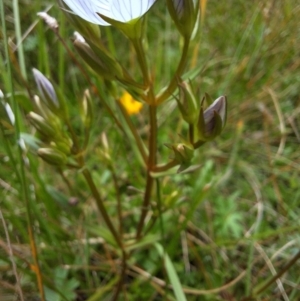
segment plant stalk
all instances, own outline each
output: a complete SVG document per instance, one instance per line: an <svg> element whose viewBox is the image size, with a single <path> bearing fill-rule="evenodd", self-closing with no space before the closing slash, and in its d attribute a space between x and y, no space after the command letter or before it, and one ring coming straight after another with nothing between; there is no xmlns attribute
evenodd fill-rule
<svg viewBox="0 0 300 301"><path fill-rule="evenodd" d="M119 247L123 250L123 245L121 239L112 223L110 218L104 205L103 201L97 188L88 169L85 168L82 172L96 201L97 206L107 226L114 237Z"/></svg>
<svg viewBox="0 0 300 301"><path fill-rule="evenodd" d="M149 207L154 180L151 175L151 171L155 170L156 162L157 140L156 142L157 136L157 118L156 120L157 107L149 104L149 114L150 126L149 149L149 153L147 171L147 178L146 187L145 191L144 198L141 210L141 216L138 225L136 237L138 239L140 238L144 225L145 219L149 210Z"/></svg>
<svg viewBox="0 0 300 301"><path fill-rule="evenodd" d="M138 133L136 128L132 122L127 112L122 105L117 99L116 102L132 134L134 138L140 153L143 159L144 164L146 164L147 160L147 154L142 140Z"/></svg>

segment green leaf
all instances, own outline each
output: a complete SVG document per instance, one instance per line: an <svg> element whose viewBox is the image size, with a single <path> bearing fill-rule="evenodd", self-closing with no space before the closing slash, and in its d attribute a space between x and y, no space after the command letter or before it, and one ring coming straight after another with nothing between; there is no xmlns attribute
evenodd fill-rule
<svg viewBox="0 0 300 301"><path fill-rule="evenodd" d="M179 278L177 274L174 266L171 260L163 248L159 243L156 243L155 246L160 256L163 257L165 265L166 270L171 284L173 288L177 301L185 301L187 300L182 288Z"/></svg>

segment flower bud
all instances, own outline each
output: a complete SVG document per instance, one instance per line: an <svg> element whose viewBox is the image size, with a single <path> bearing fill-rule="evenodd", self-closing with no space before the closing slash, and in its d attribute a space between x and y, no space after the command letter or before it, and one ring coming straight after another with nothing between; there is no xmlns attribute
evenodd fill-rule
<svg viewBox="0 0 300 301"><path fill-rule="evenodd" d="M51 126L51 128L55 129L56 134L57 133L61 131L62 125L61 119L56 115L52 113L46 105L41 101L37 95L34 96L34 101L36 108L37 113L42 117L43 117L47 124ZM29 119L31 117L30 115Z"/></svg>
<svg viewBox="0 0 300 301"><path fill-rule="evenodd" d="M37 153L43 160L52 165L59 166L65 165L67 161L67 158L65 154L58 150L53 148L40 148Z"/></svg>
<svg viewBox="0 0 300 301"><path fill-rule="evenodd" d="M46 23L52 30L57 31L59 26L57 20L45 12L39 12L36 14L46 22Z"/></svg>
<svg viewBox="0 0 300 301"><path fill-rule="evenodd" d="M84 91L84 95L81 104L81 115L82 121L84 125L87 130L90 129L91 126L94 119L93 106L89 90Z"/></svg>
<svg viewBox="0 0 300 301"><path fill-rule="evenodd" d="M72 140L68 137L58 137L60 138L56 138L54 142L53 140L49 145L56 149L60 151L66 155L70 155L71 154L72 144L73 146Z"/></svg>
<svg viewBox="0 0 300 301"><path fill-rule="evenodd" d="M174 154L174 159L180 166L178 170L178 172L182 171L190 166L191 162L193 158L194 150L192 146L186 144L180 143L178 144L166 144L167 147L173 150Z"/></svg>
<svg viewBox="0 0 300 301"><path fill-rule="evenodd" d="M102 47L98 45L96 46L91 43L91 46L80 39L77 38L74 42L74 45L79 54L86 63L98 74L104 78L108 80L113 80L117 78L123 78L123 73L122 68L118 62Z"/></svg>
<svg viewBox="0 0 300 301"><path fill-rule="evenodd" d="M65 98L61 91L57 85L53 84L38 70L34 68L33 69L33 74L40 93L43 101L51 112L65 119L67 118L67 109L65 101Z"/></svg>
<svg viewBox="0 0 300 301"><path fill-rule="evenodd" d="M169 12L179 32L185 37L190 38L194 30L198 16L199 12L199 1L195 0L167 0L167 4Z"/></svg>
<svg viewBox="0 0 300 301"><path fill-rule="evenodd" d="M30 122L37 130L39 132L43 135L50 138L53 137L55 137L57 132L53 125L49 124L46 119L45 119L41 116L33 112L30 112L27 116Z"/></svg>
<svg viewBox="0 0 300 301"><path fill-rule="evenodd" d="M57 96L53 86L51 82L38 70L34 68L32 69L33 73L38 89L43 100L51 110L55 110L59 109L59 104Z"/></svg>
<svg viewBox="0 0 300 301"><path fill-rule="evenodd" d="M227 98L224 96L219 96L203 113L203 107L201 107L199 116L198 121L198 133L200 141L208 141L213 139L220 134L224 127L226 122L227 106Z"/></svg>
<svg viewBox="0 0 300 301"><path fill-rule="evenodd" d="M179 86L179 99L176 98L177 103L180 110L183 118L187 123L191 124L195 124L197 120L198 116L199 105L198 104L189 84L186 82L182 82Z"/></svg>

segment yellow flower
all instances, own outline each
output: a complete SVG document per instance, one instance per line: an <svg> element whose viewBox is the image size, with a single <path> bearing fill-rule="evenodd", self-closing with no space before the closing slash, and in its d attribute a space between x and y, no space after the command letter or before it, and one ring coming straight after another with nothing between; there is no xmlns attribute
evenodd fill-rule
<svg viewBox="0 0 300 301"><path fill-rule="evenodd" d="M143 106L143 104L142 103L137 101L126 91L125 91L119 101L123 106L129 115L133 115L139 113Z"/></svg>

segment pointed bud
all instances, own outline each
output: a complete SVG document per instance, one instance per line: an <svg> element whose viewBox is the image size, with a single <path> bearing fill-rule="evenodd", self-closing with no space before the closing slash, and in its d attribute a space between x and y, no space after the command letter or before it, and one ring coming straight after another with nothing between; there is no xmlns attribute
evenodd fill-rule
<svg viewBox="0 0 300 301"><path fill-rule="evenodd" d="M122 68L119 64L103 47L101 49L99 45L95 46L96 45L91 44L92 48L87 43L83 42L83 40L78 38L78 33L76 39L74 45L79 54L86 63L99 75L108 80L113 80L119 78L123 78Z"/></svg>
<svg viewBox="0 0 300 301"><path fill-rule="evenodd" d="M196 24L200 10L199 9L199 1L195 0L167 0L167 4L169 12L179 32L185 37L190 38L197 24Z"/></svg>
<svg viewBox="0 0 300 301"><path fill-rule="evenodd" d="M178 170L178 172L182 171L190 166L192 159L193 159L194 151L193 147L189 145L181 143L177 144L166 144L167 147L173 150L174 154L174 159L180 166Z"/></svg>
<svg viewBox="0 0 300 301"><path fill-rule="evenodd" d="M58 150L53 148L40 148L37 153L43 160L52 165L59 166L65 165L67 162L67 158L65 154Z"/></svg>
<svg viewBox="0 0 300 301"><path fill-rule="evenodd" d="M48 124L53 128L54 128L56 132L60 132L62 127L61 120L58 116L52 113L45 104L45 103L41 101L37 95L34 96L34 101L36 108L37 113L46 120L47 124Z"/></svg>
<svg viewBox="0 0 300 301"><path fill-rule="evenodd" d="M56 129L50 124L41 116L33 112L30 112L27 116L27 117L32 125L36 128L38 132L42 134L44 136L50 138L55 137L57 133Z"/></svg>
<svg viewBox="0 0 300 301"><path fill-rule="evenodd" d="M50 116L52 116L53 115L46 105L43 103L37 95L34 95L34 101L36 108L37 113L43 117L43 118L48 120Z"/></svg>
<svg viewBox="0 0 300 301"><path fill-rule="evenodd" d="M94 119L93 105L89 91L90 90L86 90L84 93L84 95L81 104L81 115L82 121L86 129L89 130L91 126Z"/></svg>
<svg viewBox="0 0 300 301"><path fill-rule="evenodd" d="M57 20L45 12L39 12L36 14L46 22L46 23L50 28L51 29L55 31L57 31L59 26Z"/></svg>
<svg viewBox="0 0 300 301"><path fill-rule="evenodd" d="M178 85L179 87L179 99L176 98L177 103L180 110L183 118L187 123L191 124L195 124L197 120L198 116L199 106L194 95L190 86L187 82L183 82Z"/></svg>
<svg viewBox="0 0 300 301"><path fill-rule="evenodd" d="M55 143L53 140L49 145L56 149L60 151L66 155L70 155L71 154L71 150L73 145L72 140L68 137L60 137L56 139L55 138Z"/></svg>
<svg viewBox="0 0 300 301"><path fill-rule="evenodd" d="M33 73L38 89L43 100L51 110L58 110L59 108L59 104L56 93L51 82L38 70L34 68L32 69Z"/></svg>
<svg viewBox="0 0 300 301"><path fill-rule="evenodd" d="M219 96L204 112L202 107L201 107L199 116L198 121L198 133L200 141L208 141L213 139L220 134L224 127L226 122L227 108L227 98L224 96Z"/></svg>
<svg viewBox="0 0 300 301"><path fill-rule="evenodd" d="M46 105L50 111L57 115L66 119L67 117L67 109L66 105L65 98L60 89L57 85L53 84L38 70L34 68L33 69L33 74L39 91L41 95L40 95L43 101Z"/></svg>

